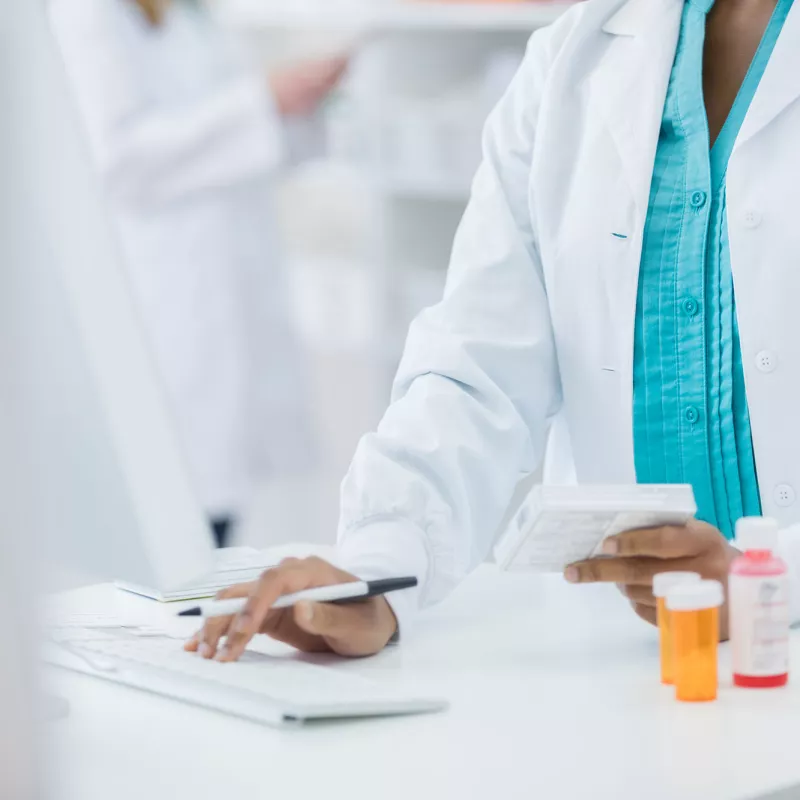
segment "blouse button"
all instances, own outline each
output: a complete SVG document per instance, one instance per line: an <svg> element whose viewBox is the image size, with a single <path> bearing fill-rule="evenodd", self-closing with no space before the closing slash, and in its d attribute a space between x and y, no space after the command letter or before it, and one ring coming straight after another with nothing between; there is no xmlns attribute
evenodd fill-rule
<svg viewBox="0 0 800 800"><path fill-rule="evenodd" d="M699 303L693 298L688 298L683 301L682 307L685 314L690 317L694 317L698 313L699 309Z"/></svg>

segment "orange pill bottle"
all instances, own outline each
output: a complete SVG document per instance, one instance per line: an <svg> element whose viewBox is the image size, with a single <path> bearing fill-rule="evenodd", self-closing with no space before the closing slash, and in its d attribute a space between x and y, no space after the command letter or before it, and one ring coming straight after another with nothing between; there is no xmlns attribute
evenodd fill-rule
<svg viewBox="0 0 800 800"><path fill-rule="evenodd" d="M723 585L717 581L700 581L676 586L667 593L666 608L671 614L674 654L674 680L676 699L686 702L706 702L716 700L718 682L719 610L724 601Z"/></svg>
<svg viewBox="0 0 800 800"><path fill-rule="evenodd" d="M672 613L666 608L666 598L668 593L672 588L687 583L699 582L702 578L698 573L690 572L666 572L655 575L653 582L653 593L657 601L657 618L660 640L661 682L670 686L674 681L674 639L672 619Z"/></svg>

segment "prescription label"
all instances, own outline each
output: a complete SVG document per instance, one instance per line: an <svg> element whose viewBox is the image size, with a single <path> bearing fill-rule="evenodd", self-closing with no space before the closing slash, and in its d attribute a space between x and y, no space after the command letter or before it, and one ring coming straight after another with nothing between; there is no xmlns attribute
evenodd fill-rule
<svg viewBox="0 0 800 800"><path fill-rule="evenodd" d="M730 632L734 674L752 677L769 677L787 673L789 666L789 624L790 620L788 579L787 575L765 576L733 575L729 577Z"/></svg>

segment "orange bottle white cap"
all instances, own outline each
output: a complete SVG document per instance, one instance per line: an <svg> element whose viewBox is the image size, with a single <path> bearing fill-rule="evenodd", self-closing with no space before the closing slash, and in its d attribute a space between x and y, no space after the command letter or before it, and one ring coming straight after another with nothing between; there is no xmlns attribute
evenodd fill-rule
<svg viewBox="0 0 800 800"><path fill-rule="evenodd" d="M772 552L778 547L779 533L779 526L776 520L765 517L747 517L739 520L736 526L735 544L742 552L753 551L767 551Z"/></svg>
<svg viewBox="0 0 800 800"><path fill-rule="evenodd" d="M724 591L721 582L710 580L703 580L695 582L686 583L675 586L668 592L666 599L667 609L671 611L690 611L710 609L720 607L724 602Z"/></svg>
<svg viewBox="0 0 800 800"><path fill-rule="evenodd" d="M699 582L701 579L701 575L694 572L679 572L666 572L657 574L653 580L653 593L656 598L666 598L671 588L687 583Z"/></svg>

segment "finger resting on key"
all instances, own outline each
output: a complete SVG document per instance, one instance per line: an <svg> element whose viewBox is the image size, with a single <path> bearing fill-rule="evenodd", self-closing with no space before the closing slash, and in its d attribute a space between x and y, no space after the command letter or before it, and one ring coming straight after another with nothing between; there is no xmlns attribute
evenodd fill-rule
<svg viewBox="0 0 800 800"><path fill-rule="evenodd" d="M227 662L234 661L241 657L252 638L252 636L239 632L231 631L226 637L224 645L220 647L215 656L216 661Z"/></svg>
<svg viewBox="0 0 800 800"><path fill-rule="evenodd" d="M269 633L274 638L281 639L274 635L276 626L272 619L279 619L287 614L286 609L272 610L268 609L259 622L257 629L239 627L238 618L234 618L226 637L224 645L220 649L216 656L216 660L223 662L232 662L240 659L255 635L261 632Z"/></svg>
<svg viewBox="0 0 800 800"><path fill-rule="evenodd" d="M217 652L220 641L227 631L234 617L230 616L208 619L201 630L198 635L198 645L195 651L202 657L208 659L213 658Z"/></svg>
<svg viewBox="0 0 800 800"><path fill-rule="evenodd" d="M328 643L327 638L315 632L315 624L322 624L326 618L328 605L316 616L311 612L312 622L304 628L295 617L296 610L292 608L274 608L277 598L313 588L358 580L355 576L342 571L322 559L312 557L303 559L285 559L280 565L265 572L257 582L233 587L218 594L220 599L247 598L241 613L229 618L220 635L214 625L211 642L201 639L197 649L206 654L211 650L218 661L234 661L241 657L249 643L256 634L262 633L304 651L340 650ZM352 618L358 621L354 631L342 634L347 642L343 649L353 646L355 650L378 652L373 642L363 645L363 631L390 629L387 640L396 626L392 615L393 626L380 614L377 618L379 625L374 624L376 607L364 602L360 611L351 610ZM331 605L334 609L325 629L335 632L340 629L336 626L337 612L345 608ZM220 648L220 639L225 635L225 645ZM362 616L370 612L373 616Z"/></svg>
<svg viewBox="0 0 800 800"><path fill-rule="evenodd" d="M219 656L220 661L234 661L241 657L250 641L264 627L276 601L283 595L301 591L314 585L314 577L302 562L283 564L280 569L264 573L249 596L245 607L232 621L224 649Z"/></svg>

